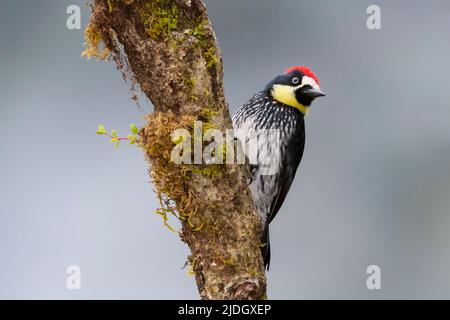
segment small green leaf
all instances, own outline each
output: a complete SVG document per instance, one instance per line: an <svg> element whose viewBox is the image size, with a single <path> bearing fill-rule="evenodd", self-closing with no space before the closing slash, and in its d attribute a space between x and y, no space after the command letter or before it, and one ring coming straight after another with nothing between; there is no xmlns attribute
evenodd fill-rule
<svg viewBox="0 0 450 320"><path fill-rule="evenodd" d="M106 127L105 129L104 125L99 125L97 129L96 134L101 135L107 134L106 133Z"/></svg>
<svg viewBox="0 0 450 320"><path fill-rule="evenodd" d="M117 131L113 129L111 132L111 136L115 138L119 137L118 136Z"/></svg>
<svg viewBox="0 0 450 320"><path fill-rule="evenodd" d="M132 134L129 134L127 137L129 141L130 144L135 144L137 140L137 139L136 135Z"/></svg>
<svg viewBox="0 0 450 320"><path fill-rule="evenodd" d="M116 144L114 146L115 149L119 149L118 148L120 144L120 141L116 142Z"/></svg>
<svg viewBox="0 0 450 320"><path fill-rule="evenodd" d="M130 127L131 134L132 133L136 135L139 133L139 130L137 126L133 124L131 124Z"/></svg>

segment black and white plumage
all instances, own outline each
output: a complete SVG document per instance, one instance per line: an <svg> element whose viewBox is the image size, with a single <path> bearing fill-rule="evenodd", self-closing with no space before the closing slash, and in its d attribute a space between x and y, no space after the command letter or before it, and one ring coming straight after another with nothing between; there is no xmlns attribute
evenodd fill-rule
<svg viewBox="0 0 450 320"><path fill-rule="evenodd" d="M249 183L249 188L256 208L262 219L264 226L264 230L262 238L262 253L265 266L269 269L270 259L269 224L280 209L293 182L297 169L302 158L305 144L305 125L304 118L310 104L316 97L325 95L320 91L317 78L307 67L295 67L287 70L285 74L277 77L262 91L253 96L250 100L239 109L233 117L235 135L242 143L249 162L251 175Z"/></svg>

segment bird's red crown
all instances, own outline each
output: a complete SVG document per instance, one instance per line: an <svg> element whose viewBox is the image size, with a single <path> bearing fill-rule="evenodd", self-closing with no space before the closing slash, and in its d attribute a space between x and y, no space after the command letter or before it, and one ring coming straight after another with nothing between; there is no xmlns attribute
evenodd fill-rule
<svg viewBox="0 0 450 320"><path fill-rule="evenodd" d="M287 74L296 70L300 71L301 72L305 75L315 80L318 86L320 83L319 79L308 67L304 66L294 66L292 67L287 69L285 72Z"/></svg>

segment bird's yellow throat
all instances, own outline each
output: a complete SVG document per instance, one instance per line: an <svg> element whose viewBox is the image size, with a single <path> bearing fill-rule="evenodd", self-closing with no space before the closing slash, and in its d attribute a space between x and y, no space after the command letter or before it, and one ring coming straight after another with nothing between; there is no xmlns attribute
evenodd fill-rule
<svg viewBox="0 0 450 320"><path fill-rule="evenodd" d="M276 84L272 87L271 93L273 98L279 102L295 108L300 111L303 115L307 115L309 111L309 107L307 107L303 105L298 102L295 96L295 90L299 87L294 87L286 85Z"/></svg>

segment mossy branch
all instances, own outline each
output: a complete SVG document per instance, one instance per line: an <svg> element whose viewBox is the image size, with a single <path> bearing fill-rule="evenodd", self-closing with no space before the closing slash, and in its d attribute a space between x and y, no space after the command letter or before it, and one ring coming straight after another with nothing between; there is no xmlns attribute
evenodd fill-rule
<svg viewBox="0 0 450 320"><path fill-rule="evenodd" d="M155 112L147 116L147 125L139 131L139 144L143 149L150 166L150 176L161 204L160 215L175 214L182 223L181 237L188 245L192 253L188 259L195 274L200 295L204 299L260 299L266 297L266 283L265 272L260 252L261 221L255 210L246 182L247 172L243 165L175 165L171 160L171 152L173 148L172 131L181 128L192 130L195 121L203 121L206 126L224 130L233 127L223 91L223 71L221 55L203 0L95 0L92 7L93 11L89 25L86 30L86 42L85 55L106 59L112 57L125 78L141 89L154 105Z"/></svg>

